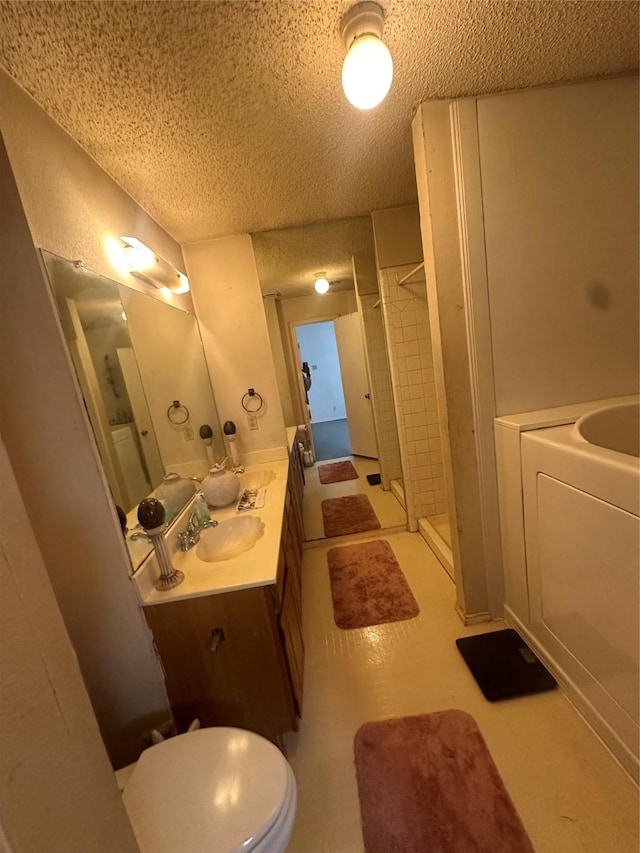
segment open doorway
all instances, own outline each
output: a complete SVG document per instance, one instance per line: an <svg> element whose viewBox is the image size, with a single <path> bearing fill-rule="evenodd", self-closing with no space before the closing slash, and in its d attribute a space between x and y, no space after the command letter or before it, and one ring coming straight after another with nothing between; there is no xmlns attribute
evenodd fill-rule
<svg viewBox="0 0 640 853"><path fill-rule="evenodd" d="M309 412L315 457L317 462L351 455L351 446L338 351L333 321L325 321L296 326L296 335L302 366L307 405Z"/></svg>
<svg viewBox="0 0 640 853"><path fill-rule="evenodd" d="M320 321L294 326L302 371L316 462L354 455L377 459L378 455L370 392L358 313L341 316L331 321Z"/></svg>

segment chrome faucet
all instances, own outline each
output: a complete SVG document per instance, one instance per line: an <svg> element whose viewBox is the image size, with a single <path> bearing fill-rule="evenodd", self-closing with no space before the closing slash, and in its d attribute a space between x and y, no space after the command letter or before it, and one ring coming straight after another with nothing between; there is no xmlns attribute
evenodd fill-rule
<svg viewBox="0 0 640 853"><path fill-rule="evenodd" d="M195 514L191 514L188 521L186 528L178 533L178 540L181 551L187 551L191 548L196 545L200 537L200 532Z"/></svg>
<svg viewBox="0 0 640 853"><path fill-rule="evenodd" d="M178 533L178 541L181 551L188 551L197 544L200 538L201 530L217 526L218 522L214 520L208 520L199 525L195 513L191 513L186 528L182 531Z"/></svg>
<svg viewBox="0 0 640 853"><path fill-rule="evenodd" d="M146 541L150 543L151 541L150 537L144 532L138 531L139 532L134 532L128 537L132 541L136 541L141 540Z"/></svg>

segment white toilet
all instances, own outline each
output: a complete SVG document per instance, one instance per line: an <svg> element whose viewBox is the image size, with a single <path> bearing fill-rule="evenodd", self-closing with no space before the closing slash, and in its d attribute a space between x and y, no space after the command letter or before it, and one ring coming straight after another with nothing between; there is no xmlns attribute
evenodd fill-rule
<svg viewBox="0 0 640 853"><path fill-rule="evenodd" d="M216 727L197 730L167 740L144 751L124 784L123 800L142 853L284 853L292 832L297 802L296 782L291 767L277 747L256 733L233 728ZM123 772L119 770L119 779L124 780Z"/></svg>

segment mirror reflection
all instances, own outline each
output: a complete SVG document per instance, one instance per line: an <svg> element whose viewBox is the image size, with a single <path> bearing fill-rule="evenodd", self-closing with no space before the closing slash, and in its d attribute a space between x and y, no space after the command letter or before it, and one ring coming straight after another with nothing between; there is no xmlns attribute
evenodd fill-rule
<svg viewBox="0 0 640 853"><path fill-rule="evenodd" d="M286 424L300 426L306 481L304 498L305 534L309 541L361 531L406 525L399 445L377 275L371 218L367 216L251 234ZM314 286L318 276L329 281L329 290L321 295ZM349 496L358 498L347 503L334 500Z"/></svg>
<svg viewBox="0 0 640 853"><path fill-rule="evenodd" d="M164 501L169 524L195 492L213 460L224 457L224 445L196 319L192 314L88 270L76 263L42 252L65 335L114 502L126 516L127 542L134 570L152 549L149 543L138 533L136 512L139 502L152 493ZM210 425L213 437L204 441L199 432L203 425Z"/></svg>

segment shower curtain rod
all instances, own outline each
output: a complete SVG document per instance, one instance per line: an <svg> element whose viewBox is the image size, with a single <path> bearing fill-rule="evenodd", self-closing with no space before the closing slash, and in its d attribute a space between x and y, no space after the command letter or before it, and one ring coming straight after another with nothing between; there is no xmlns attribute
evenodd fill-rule
<svg viewBox="0 0 640 853"><path fill-rule="evenodd" d="M410 279L410 278L424 267L424 260L402 278L397 281L398 285L402 285Z"/></svg>

